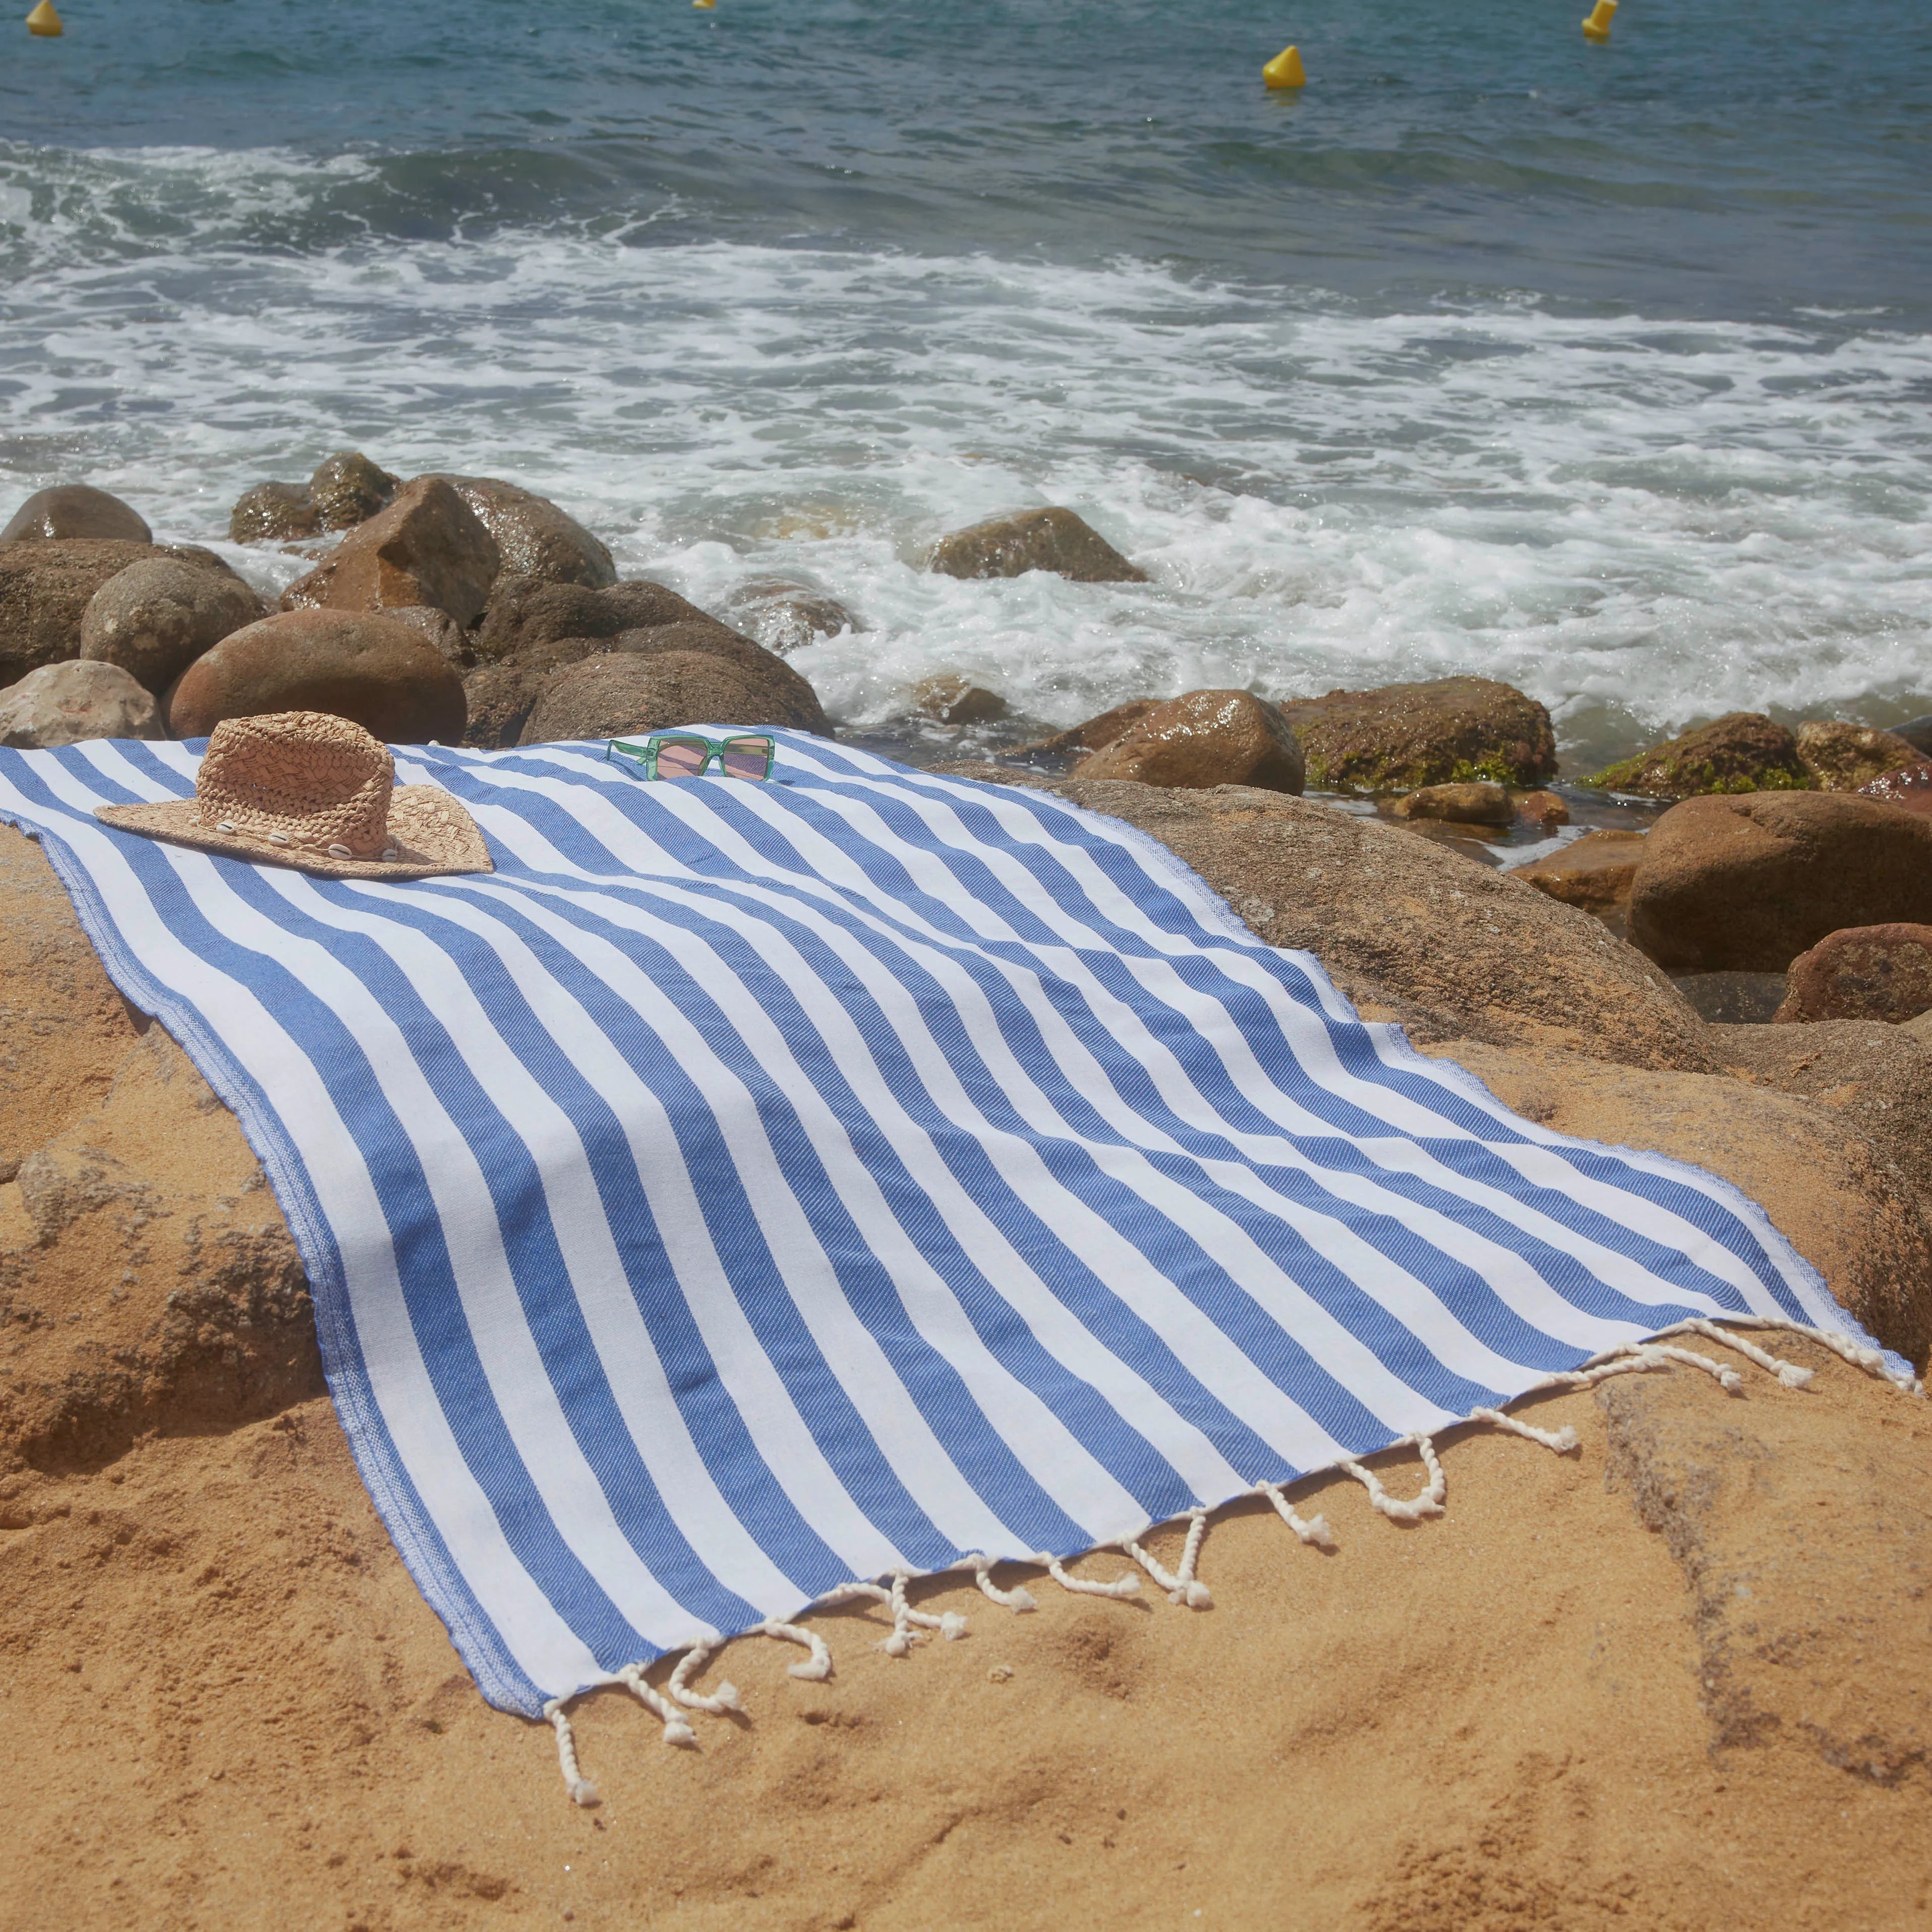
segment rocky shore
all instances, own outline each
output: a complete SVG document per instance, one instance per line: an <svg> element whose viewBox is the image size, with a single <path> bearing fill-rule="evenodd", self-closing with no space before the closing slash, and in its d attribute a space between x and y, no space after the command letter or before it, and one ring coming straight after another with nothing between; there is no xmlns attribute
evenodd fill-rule
<svg viewBox="0 0 1932 1932"><path fill-rule="evenodd" d="M1070 1886L1143 1920L1362 1927L1892 1925L1924 1908L1912 1844L1932 1826L1932 1641L1925 1620L1928 1413L1800 1344L1812 1390L1666 1372L1540 1403L1538 1420L1578 1429L1583 1466L1484 1436L1450 1444L1449 1516L1405 1532L1372 1516L1352 1485L1313 1485L1342 1540L1332 1558L1294 1546L1265 1512L1217 1518L1206 1558L1218 1607L1205 1616L1061 1596L1010 1630L950 1584L975 1634L902 1666L878 1657L858 1611L830 1616L840 1674L822 1687L730 1654L754 1716L672 1760L619 1697L590 1700L578 1722L608 1801L595 1816L558 1802L547 1738L486 1712L373 1516L323 1395L304 1276L260 1165L179 1048L114 993L37 847L0 828L0 1631L14 1828L0 1860L0 1927L44 1923L19 1904L60 1886L62 1924L244 1924L266 1859L295 1923L635 1922L640 1898L718 1927L1056 1922ZM1312 951L1356 1006L1561 1130L1696 1162L1754 1197L1862 1322L1924 1370L1932 1331L1932 731L1728 718L1560 789L1550 717L1508 686L1460 678L1282 701L1246 691L1152 694L961 774L1056 791L1140 826L1202 874L1264 940ZM850 616L811 586L749 587L724 621L656 584L620 581L605 548L555 506L490 478L395 476L347 454L236 506L237 542L310 544L344 532L274 609L208 550L160 544L126 505L78 487L32 499L0 537L0 742L198 734L224 717L304 706L340 711L389 738L508 746L710 720L834 728L785 652ZM1133 568L1065 512L959 533L934 562L963 575ZM1214 1795L1230 1772L1292 1788L1304 1828L1287 1863ZM968 724L1000 701L958 679L908 701Z"/></svg>

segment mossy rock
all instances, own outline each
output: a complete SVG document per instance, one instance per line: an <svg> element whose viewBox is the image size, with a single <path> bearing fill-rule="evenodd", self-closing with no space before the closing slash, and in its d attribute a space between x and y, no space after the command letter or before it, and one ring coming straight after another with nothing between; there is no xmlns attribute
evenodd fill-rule
<svg viewBox="0 0 1932 1932"><path fill-rule="evenodd" d="M1704 795L1816 789L1816 781L1800 758L1796 739L1786 728L1762 714L1729 714L1598 772L1582 782L1598 789L1637 796L1675 799Z"/></svg>
<svg viewBox="0 0 1932 1932"><path fill-rule="evenodd" d="M1283 700L1280 708L1303 749L1308 787L1324 791L1406 791L1442 783L1485 782L1518 787L1536 786L1555 776L1558 761L1550 715L1541 704L1504 682L1475 677L1457 677L1356 692L1336 690L1317 698Z"/></svg>

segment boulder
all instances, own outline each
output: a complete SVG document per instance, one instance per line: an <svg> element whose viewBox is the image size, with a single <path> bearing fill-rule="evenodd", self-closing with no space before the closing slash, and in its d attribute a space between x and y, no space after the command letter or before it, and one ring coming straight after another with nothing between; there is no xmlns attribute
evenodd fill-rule
<svg viewBox="0 0 1932 1932"><path fill-rule="evenodd" d="M17 748L49 748L84 740L105 738L156 739L164 735L159 710L153 694L122 667L103 663L68 660L44 666L0 692L0 746Z"/></svg>
<svg viewBox="0 0 1932 1932"><path fill-rule="evenodd" d="M966 726L993 722L1006 716L1008 708L1005 699L995 692L971 684L967 679L954 674L938 674L923 680L914 687L912 695L914 709L922 716L946 724Z"/></svg>
<svg viewBox="0 0 1932 1932"><path fill-rule="evenodd" d="M192 661L226 636L265 615L262 599L242 580L175 558L154 557L129 565L97 590L83 612L80 639L81 659L119 665L158 696L164 692Z"/></svg>
<svg viewBox="0 0 1932 1932"><path fill-rule="evenodd" d="M1796 792L1690 798L1664 814L1646 838L1633 885L1628 925L1631 940L1662 965L1684 970L1780 971L1830 933L1846 926L1932 922L1932 821L1857 796Z"/></svg>
<svg viewBox="0 0 1932 1932"><path fill-rule="evenodd" d="M1924 754L1904 739L1890 732L1862 727L1843 721L1810 722L1798 726L1795 742L1799 762L1816 788L1829 791L1858 791L1886 774L1905 770L1922 762Z"/></svg>
<svg viewBox="0 0 1932 1932"><path fill-rule="evenodd" d="M1099 751L1113 743L1134 724L1160 707L1165 700L1144 698L1129 700L1076 726L1022 748L1024 750L1062 754Z"/></svg>
<svg viewBox="0 0 1932 1932"><path fill-rule="evenodd" d="M1187 694L1150 710L1107 746L1084 759L1078 770L1084 778L1131 781L1162 787L1198 789L1228 784L1298 794L1304 789L1304 774L1300 750L1276 708L1244 690L1204 690Z"/></svg>
<svg viewBox="0 0 1932 1932"><path fill-rule="evenodd" d="M1556 792L1540 789L1517 794L1512 801L1514 818L1519 821L1535 826L1547 835L1558 827L1569 824L1571 815L1567 802Z"/></svg>
<svg viewBox="0 0 1932 1932"><path fill-rule="evenodd" d="M553 502L509 483L493 478L446 474L437 478L453 488L496 541L503 572L526 579L602 587L616 582L616 568L604 544Z"/></svg>
<svg viewBox="0 0 1932 1932"><path fill-rule="evenodd" d="M1826 1020L1800 1028L1769 1023L1724 1028L1714 1038L1714 1049L1732 1075L1793 1094L1844 1117L1898 1168L1928 1218L1932 1220L1932 1037L1918 1037L1908 1028L1873 1020Z"/></svg>
<svg viewBox="0 0 1932 1932"><path fill-rule="evenodd" d="M1051 572L1077 582L1148 582L1148 575L1106 542L1075 513L1061 507L1013 512L942 537L930 552L927 566L933 572L962 579L1012 578L1034 570Z"/></svg>
<svg viewBox="0 0 1932 1932"><path fill-rule="evenodd" d="M222 719L298 710L322 711L350 718L387 742L460 742L466 722L460 671L415 628L387 614L309 608L279 613L234 632L191 664L169 696L170 731L177 738L205 737Z"/></svg>
<svg viewBox="0 0 1932 1932"><path fill-rule="evenodd" d="M214 554L194 546L159 546L133 542L76 538L0 542L0 687L13 682L40 666L76 657L80 652L82 619L91 598L106 581L134 562L164 557L183 561L232 580L235 573Z"/></svg>
<svg viewBox="0 0 1932 1932"><path fill-rule="evenodd" d="M1257 935L1274 945L1311 951L1366 1019L1397 1021L1415 1041L1472 1038L1510 1046L1534 1042L1638 1067L1712 1072L1718 1067L1704 1026L1660 970L1592 919L1558 904L1514 878L1390 824L1277 792L1226 785L1210 791L1177 790L1117 781L1042 778L992 764L962 764L939 768L959 776L1053 792L1089 809L1121 818L1161 842L1204 878Z"/></svg>
<svg viewBox="0 0 1932 1932"><path fill-rule="evenodd" d="M407 605L387 608L382 614L416 630L452 663L464 668L473 662L466 634L446 611L430 605Z"/></svg>
<svg viewBox="0 0 1932 1932"><path fill-rule="evenodd" d="M300 541L320 535L323 527L320 513L306 486L267 480L246 489L230 509L230 539L238 544Z"/></svg>
<svg viewBox="0 0 1932 1932"><path fill-rule="evenodd" d="M668 587L648 580L628 580L600 588L551 582L506 573L496 583L471 647L478 663L495 662L524 648L572 638L610 639L624 632L679 623L710 626L729 638L739 635Z"/></svg>
<svg viewBox="0 0 1932 1932"><path fill-rule="evenodd" d="M1708 794L1724 794L1810 788L1815 782L1800 759L1795 735L1766 716L1739 713L1725 716L1602 770L1583 782L1595 788L1628 794L1675 800Z"/></svg>
<svg viewBox="0 0 1932 1932"><path fill-rule="evenodd" d="M10 827L0 826L0 1324L10 1339L7 1377L0 1380L0 1471L16 1462L65 1472L106 1462L143 1435L227 1428L322 1390L320 1365L305 1275L272 1193L238 1126L164 1030L128 1006L110 983L38 845Z"/></svg>
<svg viewBox="0 0 1932 1932"><path fill-rule="evenodd" d="M728 608L745 631L764 647L782 656L814 643L820 637L834 637L865 628L860 620L841 602L809 586L782 580L767 579L748 581L732 593Z"/></svg>
<svg viewBox="0 0 1932 1932"><path fill-rule="evenodd" d="M1932 762L1922 762L1899 770L1892 771L1859 788L1859 794L1921 815L1932 816Z"/></svg>
<svg viewBox="0 0 1932 1932"><path fill-rule="evenodd" d="M286 610L307 608L363 610L427 604L446 610L458 625L467 627L482 612L501 560L496 541L456 490L441 479L426 476L408 484L386 508L354 527L315 568L290 586L281 600Z"/></svg>
<svg viewBox="0 0 1932 1932"><path fill-rule="evenodd" d="M1932 1009L1932 925L1896 923L1839 929L1798 957L1790 968L1788 995L1774 1017L1785 1024L1854 1019L1900 1024Z"/></svg>
<svg viewBox="0 0 1932 1932"><path fill-rule="evenodd" d="M1457 1042L1429 1049L1433 1057L1454 1058L1513 1111L1557 1131L1586 1139L1660 1153L1718 1175L1757 1202L1802 1255L1819 1269L1836 1298L1880 1341L1924 1369L1932 1342L1932 1235L1912 1187L1881 1149L1855 1129L1844 1113L1728 1076L1645 1071L1550 1050Z"/></svg>
<svg viewBox="0 0 1932 1932"><path fill-rule="evenodd" d="M342 452L324 459L312 474L306 490L323 529L348 530L376 514L392 502L401 484L400 478L386 472L358 452Z"/></svg>
<svg viewBox="0 0 1932 1932"><path fill-rule="evenodd" d="M1387 808L1398 819L1414 819L1501 827L1511 824L1515 815L1508 792L1502 785L1478 781L1425 786L1394 800Z"/></svg>
<svg viewBox="0 0 1932 1932"><path fill-rule="evenodd" d="M1280 709L1303 748L1310 785L1320 790L1405 791L1436 784L1483 779L1510 785L1534 785L1556 776L1557 760L1553 730L1546 707L1507 684L1478 677L1456 677L1362 691L1334 690L1321 698L1284 700Z"/></svg>
<svg viewBox="0 0 1932 1932"><path fill-rule="evenodd" d="M1645 835L1636 832L1602 830L1591 831L1556 851L1514 869L1511 876L1561 902L1621 923L1627 912L1631 886Z"/></svg>
<svg viewBox="0 0 1932 1932"><path fill-rule="evenodd" d="M475 748L492 749L517 746L532 709L553 673L610 649L613 640L568 638L529 646L505 658L477 666L464 674L464 686L467 717L464 744Z"/></svg>
<svg viewBox="0 0 1932 1932"><path fill-rule="evenodd" d="M0 533L0 542L88 539L152 544L152 532L145 520L119 498L92 486L74 484L46 488L27 498Z"/></svg>
<svg viewBox="0 0 1932 1932"><path fill-rule="evenodd" d="M1914 747L1922 758L1932 759L1932 714L1924 714L1892 728L1892 734L1903 739Z"/></svg>
<svg viewBox="0 0 1932 1932"><path fill-rule="evenodd" d="M1789 984L1784 972L1724 971L1674 974L1671 976L1676 988L1700 1016L1712 1024L1732 1026L1770 1024L1786 998Z"/></svg>
<svg viewBox="0 0 1932 1932"><path fill-rule="evenodd" d="M785 677L772 676L713 652L688 650L604 651L556 672L547 680L519 736L522 745L602 738L700 724L748 728L781 726L824 733L827 729L814 698L802 703L794 686L803 682L774 657L770 664Z"/></svg>

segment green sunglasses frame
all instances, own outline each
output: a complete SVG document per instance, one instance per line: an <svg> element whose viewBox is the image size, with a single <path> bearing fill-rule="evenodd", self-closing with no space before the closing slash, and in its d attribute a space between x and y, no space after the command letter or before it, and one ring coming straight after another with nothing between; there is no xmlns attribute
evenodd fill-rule
<svg viewBox="0 0 1932 1932"><path fill-rule="evenodd" d="M776 740L764 734L736 735L724 740L712 740L694 734L668 732L650 735L640 745L613 739L607 743L606 761L613 761L616 753L622 752L628 760L643 764L646 780L658 779L658 753L663 745L677 744L703 750L705 759L696 772L678 776L701 776L707 774L715 758L722 776L725 772L724 758L727 749L746 746L762 747L766 756L765 770L758 782L768 781L776 754Z"/></svg>

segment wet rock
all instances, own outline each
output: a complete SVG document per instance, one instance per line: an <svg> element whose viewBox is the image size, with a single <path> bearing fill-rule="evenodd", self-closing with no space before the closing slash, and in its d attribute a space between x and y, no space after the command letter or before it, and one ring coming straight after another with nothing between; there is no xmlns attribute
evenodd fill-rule
<svg viewBox="0 0 1932 1932"><path fill-rule="evenodd" d="M80 656L84 660L118 664L156 695L162 694L193 660L226 636L266 614L261 598L242 580L174 558L154 557L131 564L104 583L86 606L80 629Z"/></svg>
<svg viewBox="0 0 1932 1932"><path fill-rule="evenodd" d="M1857 1131L1846 1115L1806 1100L1728 1077L1641 1071L1568 1053L1456 1042L1430 1050L1472 1072L1507 1106L1542 1125L1586 1139L1656 1151L1727 1179L1764 1208L1775 1226L1822 1274L1837 1299L1886 1345L1922 1366L1932 1341L1932 1235L1912 1187L1886 1153Z"/></svg>
<svg viewBox="0 0 1932 1932"><path fill-rule="evenodd" d="M1504 826L1511 823L1514 816L1509 795L1504 786L1483 781L1438 784L1422 788L1392 801L1388 808L1391 815L1401 819L1432 820L1453 824Z"/></svg>
<svg viewBox="0 0 1932 1932"><path fill-rule="evenodd" d="M1633 884L1629 921L1631 940L1664 966L1682 970L1780 971L1830 933L1848 926L1932 922L1932 821L1856 796L1795 792L1688 799L1665 813L1647 837Z"/></svg>
<svg viewBox="0 0 1932 1932"><path fill-rule="evenodd" d="M1809 788L1815 783L1802 762L1795 735L1766 716L1740 713L1727 715L1600 772L1583 782L1598 789L1651 797L1678 799L1705 794L1727 794Z"/></svg>
<svg viewBox="0 0 1932 1932"><path fill-rule="evenodd" d="M729 606L732 615L745 632L765 648L782 656L809 645L821 637L833 637L865 628L859 619L840 601L808 586L782 580L758 580L745 584L733 593Z"/></svg>
<svg viewBox="0 0 1932 1932"><path fill-rule="evenodd" d="M90 600L106 582L133 563L162 557L182 560L232 580L235 573L214 554L195 546L157 546L137 542L77 538L0 542L0 687L13 682L42 665L79 656L83 616Z"/></svg>
<svg viewBox="0 0 1932 1932"><path fill-rule="evenodd" d="M1924 758L1932 759L1932 714L1925 714L1891 728L1892 735L1902 738L1913 746Z"/></svg>
<svg viewBox="0 0 1932 1932"><path fill-rule="evenodd" d="M1006 701L997 692L973 684L957 674L940 674L922 680L913 690L914 708L922 716L946 724L966 726L996 722L1007 715Z"/></svg>
<svg viewBox="0 0 1932 1932"><path fill-rule="evenodd" d="M466 627L482 612L500 564L496 542L455 490L437 478L422 478L406 486L386 508L354 527L316 568L290 587L281 600L286 610L312 608L358 611L426 604L446 610L458 625Z"/></svg>
<svg viewBox="0 0 1932 1932"><path fill-rule="evenodd" d="M350 718L387 742L460 742L466 721L460 673L416 628L384 614L307 608L277 614L234 632L191 664L169 696L168 719L172 735L181 738L206 736L224 718L301 710L326 712Z"/></svg>
<svg viewBox="0 0 1932 1932"><path fill-rule="evenodd" d="M558 671L548 679L519 737L523 744L605 738L696 725L813 728L818 707L801 706L788 685L714 652L689 651L608 651Z"/></svg>
<svg viewBox="0 0 1932 1932"><path fill-rule="evenodd" d="M936 543L928 559L931 571L964 579L1013 578L1035 569L1052 572L1078 582L1147 582L1148 575L1111 546L1074 512L1056 506L1001 516L949 535Z"/></svg>
<svg viewBox="0 0 1932 1932"><path fill-rule="evenodd" d="M1718 971L1672 974L1672 982L1690 1006L1708 1023L1730 1026L1769 1024L1786 997L1787 976L1781 972Z"/></svg>
<svg viewBox="0 0 1932 1932"><path fill-rule="evenodd" d="M1571 815L1567 802L1559 794L1545 790L1537 790L1518 794L1512 800L1514 815L1517 820L1540 828L1546 834L1556 828L1569 824Z"/></svg>
<svg viewBox="0 0 1932 1932"><path fill-rule="evenodd" d="M343 452L326 458L313 472L307 486L308 494L323 529L346 530L377 514L392 502L401 484L400 478L384 470L358 452Z"/></svg>
<svg viewBox="0 0 1932 1932"><path fill-rule="evenodd" d="M1923 754L1904 739L1892 733L1838 721L1806 722L1798 726L1795 742L1800 764L1819 790L1856 792L1888 773L1912 767L1922 761Z"/></svg>
<svg viewBox="0 0 1932 1932"><path fill-rule="evenodd" d="M1588 832L1558 851L1514 869L1512 876L1562 903L1603 917L1622 917L1625 914L1644 835L1635 832L1597 830Z"/></svg>
<svg viewBox="0 0 1932 1932"><path fill-rule="evenodd" d="M959 775L1054 792L1090 809L1122 818L1163 843L1206 880L1256 934L1272 945L1311 951L1367 1019L1397 1021L1414 1040L1477 1039L1504 1046L1547 1045L1634 1066L1715 1072L1706 1029L1660 970L1602 927L1514 879L1396 826L1276 792L1227 785L1210 791L1175 790L1121 782L1034 777L991 764L952 767Z"/></svg>
<svg viewBox="0 0 1932 1932"><path fill-rule="evenodd" d="M298 542L320 535L323 527L320 512L306 486L268 480L250 487L238 498L230 514L230 541L241 544Z"/></svg>
<svg viewBox="0 0 1932 1932"><path fill-rule="evenodd" d="M129 1008L108 982L39 845L0 826L0 1177L16 1183L17 1211L0 1213L0 1320L9 1339L8 1374L0 1384L0 1468L16 1460L58 1470L105 1462L148 1432L223 1429L319 1391L322 1385L308 1286L286 1226L238 1127L166 1032Z"/></svg>
<svg viewBox="0 0 1932 1932"><path fill-rule="evenodd" d="M1081 724L1023 748L1027 750L1057 754L1100 751L1116 741L1134 724L1157 709L1166 700L1146 698L1129 700Z"/></svg>
<svg viewBox="0 0 1932 1932"><path fill-rule="evenodd" d="M468 720L463 742L474 748L493 749L515 746L545 685L555 671L609 650L613 640L568 638L530 645L506 658L478 666L465 674L464 686Z"/></svg>
<svg viewBox="0 0 1932 1932"><path fill-rule="evenodd" d="M1482 678L1459 677L1355 692L1337 689L1318 698L1286 700L1280 707L1303 748L1310 786L1321 790L1407 791L1425 786L1480 779L1510 785L1533 785L1556 776L1556 748L1550 716L1544 706L1504 683Z"/></svg>
<svg viewBox="0 0 1932 1932"><path fill-rule="evenodd" d="M656 628L674 623L709 626L729 638L739 635L667 586L646 580L627 580L603 587L551 583L506 572L492 589L488 610L474 636L472 646L478 663L488 663L508 657L522 648L572 638L610 639L628 631Z"/></svg>
<svg viewBox="0 0 1932 1932"><path fill-rule="evenodd" d="M448 661L461 668L472 662L468 636L448 613L432 605L390 607L383 614L416 629Z"/></svg>
<svg viewBox="0 0 1932 1932"><path fill-rule="evenodd" d="M1932 1008L1932 925L1894 923L1839 929L1796 958L1788 971L1789 994L1774 1017L1781 1023L1803 1023L1842 1020L1864 1020L1894 1024L1910 1020Z"/></svg>
<svg viewBox="0 0 1932 1932"><path fill-rule="evenodd" d="M1304 776L1300 751L1275 707L1242 690L1212 690L1191 692L1158 706L1137 721L1112 743L1083 760L1077 770L1084 778L1129 780L1160 787L1196 789L1232 784L1292 794L1301 792Z"/></svg>
<svg viewBox="0 0 1932 1932"><path fill-rule="evenodd" d="M1920 815L1932 816L1932 763L1920 763L1900 770L1895 770L1859 788L1859 794Z"/></svg>
<svg viewBox="0 0 1932 1932"><path fill-rule="evenodd" d="M1801 1027L1764 1023L1728 1027L1714 1040L1716 1052L1733 1074L1800 1096L1844 1117L1892 1162L1912 1188L1923 1210L1932 1217L1932 1037L1916 1036L1908 1028L1869 1020L1826 1020Z"/></svg>
<svg viewBox="0 0 1932 1932"><path fill-rule="evenodd" d="M146 521L129 506L110 493L82 484L46 488L27 498L0 533L0 542L84 539L152 544L152 532Z"/></svg>
<svg viewBox="0 0 1932 1932"><path fill-rule="evenodd" d="M154 739L164 736L158 708L153 695L121 666L69 659L40 668L8 688L0 688L0 745L14 748L50 748L85 740L105 738Z"/></svg>
<svg viewBox="0 0 1932 1932"><path fill-rule="evenodd" d="M483 524L496 543L502 572L526 579L602 587L616 582L616 568L604 544L555 503L520 487L494 478L446 474L437 479L450 484Z"/></svg>

